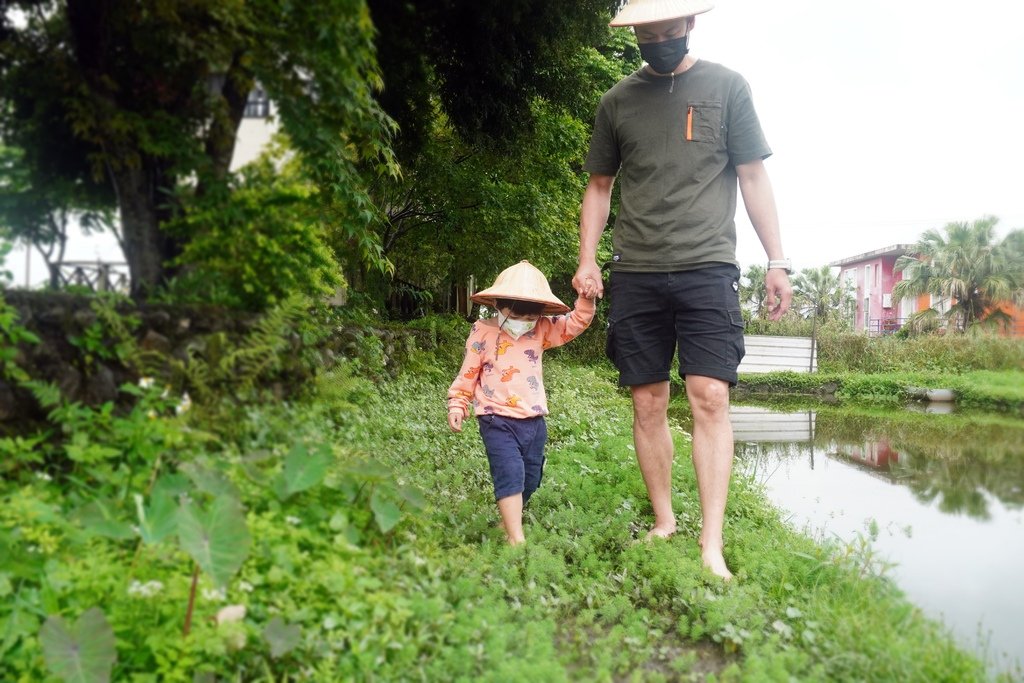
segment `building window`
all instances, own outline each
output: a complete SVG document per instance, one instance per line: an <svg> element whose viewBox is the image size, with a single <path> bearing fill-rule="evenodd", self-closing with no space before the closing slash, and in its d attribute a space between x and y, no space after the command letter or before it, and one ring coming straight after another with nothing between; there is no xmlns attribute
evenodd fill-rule
<svg viewBox="0 0 1024 683"><path fill-rule="evenodd" d="M872 272L872 266L869 264L865 265L865 269L864 284L865 292L869 292L871 289L873 281Z"/></svg>
<svg viewBox="0 0 1024 683"><path fill-rule="evenodd" d="M249 92L243 116L246 118L267 118L270 113L270 103L266 93L260 88L256 88Z"/></svg>

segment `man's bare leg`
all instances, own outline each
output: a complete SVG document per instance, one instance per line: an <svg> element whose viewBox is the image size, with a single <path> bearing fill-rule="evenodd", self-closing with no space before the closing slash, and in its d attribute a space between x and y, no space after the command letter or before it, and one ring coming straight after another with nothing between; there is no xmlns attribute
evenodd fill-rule
<svg viewBox="0 0 1024 683"><path fill-rule="evenodd" d="M522 521L523 501L521 492L513 495L499 499L497 503L508 542L511 545L517 545L525 541L522 525Z"/></svg>
<svg viewBox="0 0 1024 683"><path fill-rule="evenodd" d="M654 527L647 533L647 538L671 536L677 529L671 503L671 472L673 457L673 444L668 425L667 414L669 395L669 382L662 382L631 387L634 412L633 433L637 459L645 483L655 516Z"/></svg>
<svg viewBox="0 0 1024 683"><path fill-rule="evenodd" d="M733 435L729 415L729 391L727 382L713 378L691 375L686 377L686 390L694 420L692 451L702 513L702 527L699 540L704 564L715 574L727 580L732 577L723 557L723 524L733 457Z"/></svg>

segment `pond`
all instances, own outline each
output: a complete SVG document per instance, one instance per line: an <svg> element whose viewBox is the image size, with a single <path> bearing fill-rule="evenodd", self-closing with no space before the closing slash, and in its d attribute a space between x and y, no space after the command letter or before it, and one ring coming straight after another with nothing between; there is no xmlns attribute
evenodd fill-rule
<svg viewBox="0 0 1024 683"><path fill-rule="evenodd" d="M785 511L791 524L815 537L836 537L848 543L870 538L871 553L886 564L885 572L924 613L945 623L959 643L977 653L993 670L1021 674L1024 661L1024 427L1024 421L1007 416L953 412L946 404L931 404L927 410L861 410L823 404L786 409L734 404L730 413L736 442L736 468L762 483L771 502Z"/></svg>

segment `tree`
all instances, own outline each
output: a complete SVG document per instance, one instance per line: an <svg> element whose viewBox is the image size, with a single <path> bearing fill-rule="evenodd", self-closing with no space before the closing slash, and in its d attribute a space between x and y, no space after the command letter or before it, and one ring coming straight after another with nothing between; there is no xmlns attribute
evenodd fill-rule
<svg viewBox="0 0 1024 683"><path fill-rule="evenodd" d="M371 14L381 30L376 41L385 87L379 94L380 103L399 125L395 148L404 170L400 178L384 178L375 183L371 193L387 219L380 225L381 244L395 268L395 285L408 283L440 293L471 275L488 279L514 261L527 257L549 274L574 271L579 207L585 178L581 172L593 115L602 92L639 65L639 54L629 32L607 28L609 2L574 0L557 6L525 0L490 2L407 3L388 0L370 0Z"/></svg>
<svg viewBox="0 0 1024 683"><path fill-rule="evenodd" d="M893 296L897 298L913 297L929 294L950 304L945 314L932 308L924 312L929 318L942 317L956 330L963 331L983 321L996 322L1006 320L1008 316L999 307L1009 303L1020 303L1024 296L1024 231L1013 230L1001 241L997 241L995 229L999 219L987 215L970 223L958 222L946 224L943 234L934 229L926 231L913 248L913 253L898 258L894 267L904 278L893 287ZM917 319L926 317L919 312Z"/></svg>
<svg viewBox="0 0 1024 683"><path fill-rule="evenodd" d="M69 223L74 219L86 232L113 229L113 219L109 207L112 203L108 188L99 184L77 181L48 180L46 170L33 165L23 151L0 144L0 236L10 240L21 240L36 249L47 265L51 266L62 261L67 244Z"/></svg>
<svg viewBox="0 0 1024 683"><path fill-rule="evenodd" d="M371 21L364 0L260 0L227 4L217 0L64 0L22 0L6 3L25 17L19 23L8 10L0 22L0 137L38 161L37 167L53 169L53 183L93 180L111 188L119 214L124 248L136 296L151 291L173 274L168 264L184 249L182 239L162 229L191 200L228 186L235 138L250 90L258 82L276 103L283 126L320 190L314 199L338 232L338 243L382 264L372 228L379 217L367 195L361 172L395 173L389 139L392 125L373 99L373 89L382 85L373 57Z"/></svg>
<svg viewBox="0 0 1024 683"><path fill-rule="evenodd" d="M793 277L794 307L804 318L814 317L823 322L838 317L848 317L851 307L855 305L853 294L831 267L826 265L816 269L806 268Z"/></svg>
<svg viewBox="0 0 1024 683"><path fill-rule="evenodd" d="M746 284L740 284L740 303L750 305L753 316L758 319L767 319L766 288L765 281L766 267L758 265L752 265L743 276L746 280Z"/></svg>
<svg viewBox="0 0 1024 683"><path fill-rule="evenodd" d="M606 80L592 69L595 63L585 58L584 48L607 44L609 14L620 4L617 0L433 0L411 3L404 0L368 0L373 20L379 31L376 43L385 85L379 100L402 130L399 147L403 161L414 157L432 129L432 112L438 107L458 134L472 145L515 141L522 133L531 131L535 120L534 100L539 97L557 106L569 106L575 114L589 120L594 114L590 96L583 96ZM639 54L631 44L629 55Z"/></svg>

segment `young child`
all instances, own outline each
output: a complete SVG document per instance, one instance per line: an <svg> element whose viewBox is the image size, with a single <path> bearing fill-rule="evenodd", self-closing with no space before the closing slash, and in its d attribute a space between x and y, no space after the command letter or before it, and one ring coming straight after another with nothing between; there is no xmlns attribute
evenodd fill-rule
<svg viewBox="0 0 1024 683"><path fill-rule="evenodd" d="M548 411L543 381L542 354L547 349L565 344L585 330L594 318L595 306L592 298L578 297L574 311L553 295L545 276L525 259L500 273L493 286L474 295L471 300L495 309L498 317L475 322L467 340L463 364L448 392L448 423L452 431L461 432L469 403L473 405L488 458L495 496L508 542L513 545L523 542L522 508L541 484L547 431L544 417Z"/></svg>

